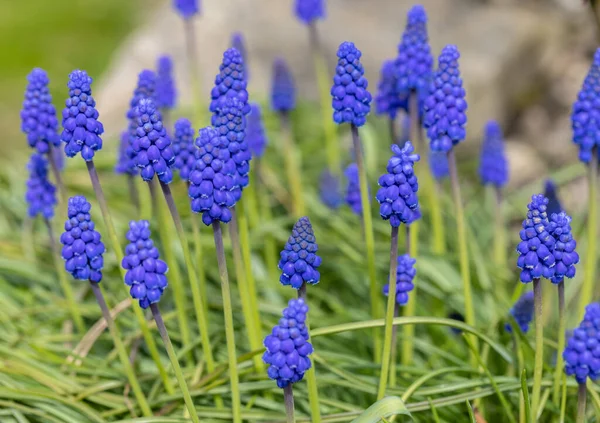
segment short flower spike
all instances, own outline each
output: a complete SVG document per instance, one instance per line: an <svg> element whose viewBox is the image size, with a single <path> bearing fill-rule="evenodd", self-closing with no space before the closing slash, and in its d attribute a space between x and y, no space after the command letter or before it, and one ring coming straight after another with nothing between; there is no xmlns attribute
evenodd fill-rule
<svg viewBox="0 0 600 423"><path fill-rule="evenodd" d="M306 24L312 24L316 20L325 18L325 0L295 0L295 13L297 18L302 22Z"/></svg>
<svg viewBox="0 0 600 423"><path fill-rule="evenodd" d="M139 170L136 166L134 158L135 155L132 148L130 140L130 136L129 131L123 131L121 135L118 153L117 163L115 167L115 173L120 174L137 175Z"/></svg>
<svg viewBox="0 0 600 423"><path fill-rule="evenodd" d="M549 202L547 207L547 211L548 215L557 214L564 210L563 209L558 196L556 184L550 179L546 179L544 187L544 196L548 198Z"/></svg>
<svg viewBox="0 0 600 423"><path fill-rule="evenodd" d="M29 146L36 149L38 153L48 153L51 146L60 147L61 141L58 132L58 121L55 108L52 102L52 98L48 88L49 80L47 74L43 69L35 68L27 77L28 83L21 113L21 130L27 135L27 139Z"/></svg>
<svg viewBox="0 0 600 423"><path fill-rule="evenodd" d="M48 163L44 155L37 153L33 153L27 166L29 173L29 178L26 184L27 188L25 198L28 204L28 217L33 218L39 215L46 219L51 219L54 215L54 208L57 202L56 197L56 187L48 180Z"/></svg>
<svg viewBox="0 0 600 423"><path fill-rule="evenodd" d="M334 121L339 124L345 123L349 123L359 127L366 123L366 117L370 110L370 105L372 98L370 93L367 89L368 85L368 81L364 76L364 68L360 61L361 53L352 42L343 42L339 47L337 54L338 62L333 80L333 85L331 90L332 100L332 106L334 110L333 117Z"/></svg>
<svg viewBox="0 0 600 423"><path fill-rule="evenodd" d="M155 95L157 106L160 109L166 110L174 108L176 103L176 90L173 75L173 62L171 56L167 55L164 55L158 58L157 65L156 84Z"/></svg>
<svg viewBox="0 0 600 423"><path fill-rule="evenodd" d="M250 107L248 104L248 96L244 62L241 52L234 48L230 48L223 53L223 60L219 68L220 72L215 79L215 85L211 92L210 112L216 113L225 98L237 97L237 98L243 106L244 116L250 112Z"/></svg>
<svg viewBox="0 0 600 423"><path fill-rule="evenodd" d="M65 231L61 236L60 241L63 246L62 253L62 257L65 261L65 269L72 274L75 279L82 280L88 280L98 283L102 280L103 256L105 251L105 247L101 240L101 234L95 230L95 226L90 214L91 206L84 196L76 196L70 198L68 204L68 219L64 224Z"/></svg>
<svg viewBox="0 0 600 423"><path fill-rule="evenodd" d="M267 145L267 139L263 122L261 109L259 105L255 103L250 103L251 111L247 119L246 137L251 154L255 157L258 158L262 157Z"/></svg>
<svg viewBox="0 0 600 423"><path fill-rule="evenodd" d="M196 148L194 144L194 135L195 133L191 123L188 119L180 118L175 122L174 129L174 135L172 141L172 148L175 159L173 166L173 168L179 171L180 178L184 181L188 181L190 172L194 166L195 160L195 154Z"/></svg>
<svg viewBox="0 0 600 423"><path fill-rule="evenodd" d="M146 309L152 304L159 302L162 295L168 284L166 274L168 270L167 264L159 258L159 251L154 245L151 237L151 233L148 221L144 220L130 222L127 237L130 243L126 246L125 255L121 264L126 273L124 283L130 287L130 294L134 300L138 300L141 308Z"/></svg>
<svg viewBox="0 0 600 423"><path fill-rule="evenodd" d="M296 223L293 228L292 233L280 255L280 260L278 266L282 273L279 281L284 285L290 285L295 289L300 289L304 283L311 284L317 284L320 279L320 275L317 269L321 264L321 258L316 254L318 249L312 226L308 217L302 217Z"/></svg>
<svg viewBox="0 0 600 423"><path fill-rule="evenodd" d="M551 282L557 284L563 281L564 278L574 278L576 271L575 265L579 262L579 256L576 250L576 242L573 238L570 223L572 218L563 211L558 214L551 214L548 230L555 240L555 245L552 252L555 259L555 272L551 279Z"/></svg>
<svg viewBox="0 0 600 423"><path fill-rule="evenodd" d="M442 51L439 57L438 69L431 85L429 94L424 104L424 125L427 129L427 134L430 140L431 149L437 151L448 152L457 144L463 141L466 135L465 126L467 119L466 114L467 104L465 99L466 95L460 75L458 61L460 54L456 46L448 45Z"/></svg>
<svg viewBox="0 0 600 423"><path fill-rule="evenodd" d="M66 106L63 110L63 117L62 124L64 129L61 135L61 140L66 143L65 150L65 154L69 157L73 157L80 153L84 160L89 161L93 159L95 152L102 148L102 140L100 136L103 134L104 130L102 123L98 120L99 113L95 107L96 104L91 91L92 78L84 71L80 70L75 70L69 76L68 89L69 87L69 97L66 101Z"/></svg>
<svg viewBox="0 0 600 423"><path fill-rule="evenodd" d="M287 113L294 109L296 104L295 97L295 85L293 77L289 68L285 61L281 58L276 58L273 65L271 92L271 106L274 111L283 113Z"/></svg>
<svg viewBox="0 0 600 423"><path fill-rule="evenodd" d="M189 19L200 12L199 0L173 0L173 5L177 12L185 19Z"/></svg>
<svg viewBox="0 0 600 423"><path fill-rule="evenodd" d="M345 199L346 204L350 207L353 212L358 215L362 215L362 208L360 188L358 169L357 163L352 163L347 166L344 172L344 174L347 180L347 186L346 190Z"/></svg>
<svg viewBox="0 0 600 423"><path fill-rule="evenodd" d="M309 334L306 325L306 318L308 307L303 299L293 299L288 302L288 307L283 310L283 315L278 324L272 330L271 334L265 338L264 343L266 350L263 356L263 361L269 365L267 371L269 378L275 380L279 389L302 380L304 374L311 366L309 355L313 352L313 348L309 341Z"/></svg>
<svg viewBox="0 0 600 423"><path fill-rule="evenodd" d="M519 255L517 265L522 270L520 276L521 282L528 283L536 279L543 277L549 279L554 275L555 269L555 258L552 252L555 246L555 240L549 232L549 223L546 208L549 200L541 194L532 195L531 201L528 205L527 217L523 222L520 234L521 241L516 248Z"/></svg>
<svg viewBox="0 0 600 423"><path fill-rule="evenodd" d="M527 333L534 316L534 293L531 291L525 293L518 299L510 310L510 314L515 320L523 333ZM510 323L506 323L505 328L507 332L512 333L512 327Z"/></svg>
<svg viewBox="0 0 600 423"><path fill-rule="evenodd" d="M414 163L420 160L419 154L413 154L414 148L411 142L407 141L402 149L394 143L391 147L393 154L388 163L387 168L387 173L383 175L379 178L379 184L380 188L377 193L376 198L380 205L380 215L385 220L389 220L392 227L398 227L402 223L409 224L420 218L419 204L417 195L418 187L418 183L416 175L414 172Z"/></svg>
<svg viewBox="0 0 600 423"><path fill-rule="evenodd" d="M407 304L409 296L409 292L414 289L413 281L416 275L416 270L414 266L416 262L416 260L412 258L407 254L405 254L397 257L397 274L396 297L396 301L397 305L402 306ZM389 293L389 283L384 285L383 292L386 297Z"/></svg>
<svg viewBox="0 0 600 423"><path fill-rule="evenodd" d="M230 47L231 47L239 51L242 57L244 65L244 76L247 82L249 78L249 73L247 55L247 51L243 34L240 32L236 32L232 34Z"/></svg>
<svg viewBox="0 0 600 423"><path fill-rule="evenodd" d="M594 381L600 377L600 355L598 351L600 342L600 338L598 334L600 331L600 304L596 303L592 303L586 307L584 317L578 328L573 331L572 337L568 340L567 345L563 353L563 358L565 362L565 371L567 375L574 375L579 384L585 384L587 377Z"/></svg>
<svg viewBox="0 0 600 423"><path fill-rule="evenodd" d="M395 66L393 60L386 60L383 64L380 73L380 77L377 94L375 98L375 110L378 115L388 115L392 120L396 117L400 104L398 93L396 87Z"/></svg>
<svg viewBox="0 0 600 423"><path fill-rule="evenodd" d="M327 168L322 173L320 179L320 197L322 202L328 207L332 209L337 209L343 204L344 200L341 194L341 190L340 181L338 177L330 172Z"/></svg>
<svg viewBox="0 0 600 423"><path fill-rule="evenodd" d="M449 176L449 167L448 162L447 153L438 151L430 151L429 162L431 172L435 179L439 181Z"/></svg>
<svg viewBox="0 0 600 423"><path fill-rule="evenodd" d="M503 134L499 124L495 121L489 121L486 125L484 138L481 153L479 172L482 184L485 185L490 184L496 187L500 188L506 185L509 179L508 162L505 153Z"/></svg>

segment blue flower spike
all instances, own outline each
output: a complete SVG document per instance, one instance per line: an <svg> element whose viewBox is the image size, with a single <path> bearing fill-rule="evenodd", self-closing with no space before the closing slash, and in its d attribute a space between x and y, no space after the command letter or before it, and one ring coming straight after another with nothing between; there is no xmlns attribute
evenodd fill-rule
<svg viewBox="0 0 600 423"><path fill-rule="evenodd" d="M243 58L241 52L234 48L230 48L224 52L222 62L219 68L219 72L215 79L215 85L211 92L210 112L216 113L223 101L227 98L237 97L237 98L243 106L243 112L245 116L251 111L248 102L247 84L245 76L245 70Z"/></svg>
<svg viewBox="0 0 600 423"><path fill-rule="evenodd" d="M554 275L550 279L552 283L557 284L562 282L566 278L574 278L576 271L575 265L579 262L579 256L576 250L576 242L573 238L570 222L572 218L564 212L559 213L551 215L548 230L555 240L554 248L552 251L555 261L555 270Z"/></svg>
<svg viewBox="0 0 600 423"><path fill-rule="evenodd" d="M316 254L318 249L313 229L308 217L302 217L297 221L292 230L292 233L280 255L280 259L278 266L282 273L279 281L285 286L290 285L295 289L300 289L304 283L315 285L320 281L320 274L317 269L321 264L321 257Z"/></svg>
<svg viewBox="0 0 600 423"><path fill-rule="evenodd" d="M383 64L380 73L380 77L377 94L375 97L375 110L378 115L387 115L394 120L400 107L400 102L396 88L395 65L393 60L386 60Z"/></svg>
<svg viewBox="0 0 600 423"><path fill-rule="evenodd" d="M172 109L175 107L177 95L173 75L173 61L170 55L163 55L158 58L155 89L155 95L157 107L162 110L167 110Z"/></svg>
<svg viewBox="0 0 600 423"><path fill-rule="evenodd" d="M250 103L251 111L247 119L246 137L250 151L253 157L259 158L263 156L267 145L267 139L263 122L261 109L259 105L255 103Z"/></svg>
<svg viewBox="0 0 600 423"><path fill-rule="evenodd" d="M199 0L173 0L173 6L177 12L181 15L183 19L189 19L200 13L200 9Z"/></svg>
<svg viewBox="0 0 600 423"><path fill-rule="evenodd" d="M359 177L358 165L356 163L352 163L347 166L344 172L344 174L347 180L347 185L345 199L346 203L354 213L358 215L362 215L362 208L360 188Z"/></svg>
<svg viewBox="0 0 600 423"><path fill-rule="evenodd" d="M485 133L481 153L479 172L480 179L483 185L492 185L498 188L504 187L508 182L509 176L508 165L508 161L505 154L504 141L501 127L497 122L492 120L487 123L485 129Z"/></svg>
<svg viewBox="0 0 600 423"><path fill-rule="evenodd" d="M115 172L118 174L137 175L139 171L135 163L134 159L135 155L131 145L129 131L124 131L121 135L118 153L117 163L115 167Z"/></svg>
<svg viewBox="0 0 600 423"><path fill-rule="evenodd" d="M322 173L320 179L320 197L322 202L328 207L332 209L336 209L340 207L344 200L341 194L341 190L340 181L338 177L330 172L329 169L325 169Z"/></svg>
<svg viewBox="0 0 600 423"><path fill-rule="evenodd" d="M269 366L267 370L269 378L275 380L279 388L284 388L301 380L306 372L311 366L309 355L313 352L313 348L309 341L309 335L306 322L308 307L303 299L290 299L288 307L283 310L283 316L272 330L271 334L265 338L264 343L266 350L263 356L263 361Z"/></svg>
<svg viewBox="0 0 600 423"><path fill-rule="evenodd" d="M295 83L291 72L286 62L281 58L276 58L273 64L272 82L271 91L271 106L274 111L281 113L287 113L291 111L295 108L296 102Z"/></svg>
<svg viewBox="0 0 600 423"><path fill-rule="evenodd" d="M419 208L419 204L417 195L418 185L417 177L414 171L414 163L420 160L420 156L414 153L414 148L411 142L407 141L402 149L394 143L391 147L393 154L388 163L387 168L387 173L383 175L379 178L379 184L380 188L377 193L376 198L380 205L380 215L385 220L389 220L392 227L399 227L401 223L409 224L421 217Z"/></svg>
<svg viewBox="0 0 600 423"><path fill-rule="evenodd" d="M96 104L91 91L92 78L84 71L80 70L74 70L69 76L68 89L69 87L69 97L66 101L66 106L63 110L62 115L62 120L63 130L61 136L61 140L66 144L65 149L65 154L69 157L75 157L79 152L86 162L93 160L95 152L102 148L102 140L100 136L103 134L104 130L102 123L98 120L99 114L95 106Z"/></svg>
<svg viewBox="0 0 600 423"><path fill-rule="evenodd" d="M174 135L172 141L172 148L175 159L173 166L173 168L178 170L181 180L188 181L190 173L194 166L195 160L195 154L196 148L194 144L194 137L195 133L191 123L187 118L179 118L174 125Z"/></svg>
<svg viewBox="0 0 600 423"><path fill-rule="evenodd" d="M438 151L430 151L429 161L430 169L434 178L438 181L449 177L449 167L447 155L446 153Z"/></svg>
<svg viewBox="0 0 600 423"><path fill-rule="evenodd" d="M60 237L60 241L63 246L61 255L65 262L65 268L76 280L88 280L92 282L98 283L102 280L103 255L105 251L105 247L101 240L101 234L95 230L95 225L90 216L91 204L82 196L76 196L70 198L68 202L68 219L65 223L64 228L65 230Z"/></svg>
<svg viewBox="0 0 600 423"><path fill-rule="evenodd" d="M585 308L585 314L583 319L578 328L574 330L563 353L563 357L565 362L565 371L568 376L574 375L579 384L585 384L588 378L595 382L600 376L600 338L598 334L600 333L600 304L596 303L592 303Z"/></svg>
<svg viewBox="0 0 600 423"><path fill-rule="evenodd" d="M325 0L295 0L295 13L297 18L303 23L309 25L313 24L316 20L325 18Z"/></svg>
<svg viewBox="0 0 600 423"><path fill-rule="evenodd" d="M28 205L28 216L31 218L41 215L44 219L51 219L54 215L54 208L57 203L56 196L56 187L48 180L48 162L42 153L33 153L27 166L29 173L29 178L26 184L26 191L25 198Z"/></svg>
<svg viewBox="0 0 600 423"><path fill-rule="evenodd" d="M230 46L240 52L243 60L244 66L244 76L247 82L249 78L248 62L247 57L247 51L245 42L243 34L240 32L236 32L232 34Z"/></svg>
<svg viewBox="0 0 600 423"><path fill-rule="evenodd" d="M523 222L520 234L521 241L516 248L519 255L517 262L517 266L521 269L520 279L524 284L543 277L549 279L554 275L555 269L555 258L552 252L555 247L555 238L548 232L550 225L547 215L547 209L548 199L541 194L532 195L531 201L528 205L527 217Z"/></svg>
<svg viewBox="0 0 600 423"><path fill-rule="evenodd" d="M413 281L416 275L416 270L414 266L417 261L406 254L397 257L397 274L396 297L396 305L403 306L407 304L409 296L409 292L414 289ZM388 297L389 291L389 283L384 285L383 290L384 295Z"/></svg>
<svg viewBox="0 0 600 423"><path fill-rule="evenodd" d="M552 179L546 179L544 186L544 195L549 201L547 208L547 212L550 216L553 214L557 214L564 210L563 209L558 196L558 190L556 185Z"/></svg>
<svg viewBox="0 0 600 423"><path fill-rule="evenodd" d="M343 42L339 47L337 54L338 62L333 80L333 85L331 91L332 98L333 116L334 121L339 124L346 123L359 127L366 123L366 117L370 111L371 95L367 88L368 82L364 75L364 68L360 61L361 53L352 42Z"/></svg>
<svg viewBox="0 0 600 423"><path fill-rule="evenodd" d="M38 153L48 153L52 146L56 147L60 146L61 142L58 132L58 121L55 108L52 102L52 98L48 88L49 80L47 74L43 69L34 68L27 77L28 83L25 92L23 106L21 112L21 130L27 136L27 140L30 147L35 148Z"/></svg>
<svg viewBox="0 0 600 423"><path fill-rule="evenodd" d="M510 315L513 317L523 333L527 333L534 316L534 294L532 290L525 293L518 299L510 310ZM512 327L510 323L506 323L505 328L507 332L512 333Z"/></svg>

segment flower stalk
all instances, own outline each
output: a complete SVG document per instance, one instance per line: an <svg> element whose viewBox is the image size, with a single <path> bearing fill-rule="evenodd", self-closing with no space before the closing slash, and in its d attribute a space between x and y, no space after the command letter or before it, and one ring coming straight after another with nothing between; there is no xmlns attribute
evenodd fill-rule
<svg viewBox="0 0 600 423"><path fill-rule="evenodd" d="M578 386L578 395L577 412L576 423L585 423L585 418L586 404L587 392L586 383L580 383Z"/></svg>
<svg viewBox="0 0 600 423"><path fill-rule="evenodd" d="M279 113L281 129L283 137L284 159L285 157L287 176L293 202L293 210L294 216L298 218L305 215L305 207L302 188L300 159L299 154L294 141L289 114L285 112Z"/></svg>
<svg viewBox="0 0 600 423"><path fill-rule="evenodd" d="M559 319L558 334L557 356L554 377L553 396L553 400L555 404L560 405L560 392L562 376L564 371L564 361L562 354L565 348L565 333L566 329L565 312L565 302L564 281L562 281L557 285L558 297L558 315Z"/></svg>
<svg viewBox="0 0 600 423"><path fill-rule="evenodd" d="M286 412L286 423L295 423L294 410L293 384L289 384L283 389L284 393L284 400Z"/></svg>
<svg viewBox="0 0 600 423"><path fill-rule="evenodd" d="M542 288L540 278L533 279L534 302L535 320L535 348L534 371L534 377L532 391L532 412L534 416L534 420L537 420L541 391L541 384L543 369L543 318L542 295Z"/></svg>
<svg viewBox="0 0 600 423"><path fill-rule="evenodd" d="M588 186L589 190L588 211L587 232L588 236L587 255L585 263L583 284L581 289L581 293L578 311L579 316L583 315L586 305L592 301L595 278L597 258L597 243L598 221L598 187L597 189L598 170L597 147L592 150L592 158L588 164Z"/></svg>

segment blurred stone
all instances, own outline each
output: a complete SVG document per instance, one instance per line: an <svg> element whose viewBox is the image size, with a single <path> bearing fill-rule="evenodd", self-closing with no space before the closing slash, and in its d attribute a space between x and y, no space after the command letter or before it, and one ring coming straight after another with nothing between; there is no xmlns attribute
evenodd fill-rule
<svg viewBox="0 0 600 423"><path fill-rule="evenodd" d="M520 140L509 139L506 143L506 153L509 164L510 177L509 178L509 188L517 188L535 179L539 179L542 175L546 174L547 169L545 163L540 159L537 151L531 146Z"/></svg>

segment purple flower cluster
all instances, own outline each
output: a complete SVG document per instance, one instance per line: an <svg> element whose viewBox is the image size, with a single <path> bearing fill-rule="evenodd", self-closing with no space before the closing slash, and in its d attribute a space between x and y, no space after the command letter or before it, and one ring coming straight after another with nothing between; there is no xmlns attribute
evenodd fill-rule
<svg viewBox="0 0 600 423"><path fill-rule="evenodd" d="M413 154L414 148L411 142L407 141L402 149L394 143L391 147L393 154L389 161L386 169L388 173L382 175L379 179L380 188L377 193L376 198L380 205L380 215L385 220L390 220L390 224L394 227L398 227L402 223L409 224L416 220L420 217L419 204L417 195L418 187L418 183L416 175L414 172L414 163L420 159L419 154Z"/></svg>
<svg viewBox="0 0 600 423"><path fill-rule="evenodd" d="M392 120L396 117L400 104L396 87L395 69L394 60L386 60L383 64L380 73L380 77L377 94L375 97L375 104L376 114L383 115L387 114Z"/></svg>
<svg viewBox="0 0 600 423"><path fill-rule="evenodd" d="M26 184L27 188L25 198L28 205L28 217L33 218L39 215L46 219L51 219L54 215L54 207L57 203L56 198L56 187L48 180L48 163L46 159L42 154L33 153L27 166L29 173L29 178Z"/></svg>
<svg viewBox="0 0 600 423"><path fill-rule="evenodd" d="M322 173L320 179L320 197L322 202L328 207L332 209L337 209L345 201L342 197L341 192L340 181L338 177L333 174L326 168Z"/></svg>
<svg viewBox="0 0 600 423"><path fill-rule="evenodd" d="M449 176L449 167L448 160L446 152L438 151L430 151L429 162L431 172L435 179L439 181Z"/></svg>
<svg viewBox="0 0 600 423"><path fill-rule="evenodd" d="M255 103L250 103L251 111L247 118L246 139L248 143L248 146L253 156L259 158L263 156L267 144L267 140L262 118L261 107Z"/></svg>
<svg viewBox="0 0 600 423"><path fill-rule="evenodd" d="M84 196L76 196L70 198L68 204L68 219L65 223L64 227L65 231L60 237L60 241L63 246L62 253L62 257L65 261L65 269L72 274L75 279L82 280L89 280L96 283L100 282L102 278L103 258L105 247L101 240L101 234L95 230L95 226L90 215L91 206Z"/></svg>
<svg viewBox="0 0 600 423"><path fill-rule="evenodd" d="M481 158L479 170L479 175L483 185L490 184L500 188L506 185L509 177L508 166L508 161L505 154L503 135L499 124L495 121L489 121L486 125L485 130L485 134L481 152Z"/></svg>
<svg viewBox="0 0 600 423"><path fill-rule="evenodd" d="M249 74L247 56L247 52L243 35L241 32L236 32L232 34L231 42L230 46L240 52L243 60L244 66L244 76L247 82L249 79Z"/></svg>
<svg viewBox="0 0 600 423"><path fill-rule="evenodd" d="M405 254L397 257L397 273L396 296L396 304L400 306L406 305L408 301L409 292L414 289L413 281L416 274L416 270L414 267L416 260L412 258L407 254ZM388 297L389 291L389 283L384 285L383 290L384 295Z"/></svg>
<svg viewBox="0 0 600 423"><path fill-rule="evenodd" d="M190 121L185 118L179 118L174 125L174 135L172 141L172 148L175 159L173 167L179 171L180 178L185 181L188 181L190 173L194 166L195 160L195 154L196 148L194 144L194 130Z"/></svg>
<svg viewBox="0 0 600 423"><path fill-rule="evenodd" d="M551 214L548 230L555 240L553 252L555 263L555 271L550 282L557 284L563 281L564 278L574 278L576 271L575 264L579 263L579 256L576 250L576 242L573 238L570 223L572 218L564 212L557 214Z"/></svg>
<svg viewBox="0 0 600 423"><path fill-rule="evenodd" d="M324 0L295 0L295 13L298 19L306 24L312 24L315 20L319 19L323 19L325 16L325 9Z"/></svg>
<svg viewBox="0 0 600 423"><path fill-rule="evenodd" d="M117 162L115 166L115 172L119 174L137 175L138 171L134 158L135 156L130 140L130 136L129 131L123 131L121 134L120 143L119 145Z"/></svg>
<svg viewBox="0 0 600 423"><path fill-rule="evenodd" d="M155 89L155 94L157 106L160 109L165 110L174 108L176 101L176 90L173 75L173 63L172 58L168 55L159 56L157 63L157 69Z"/></svg>
<svg viewBox="0 0 600 423"><path fill-rule="evenodd" d="M557 214L564 210L563 209L558 197L556 184L550 179L545 181L544 188L544 197L548 198L549 202L547 206L547 212L550 216L555 213Z"/></svg>
<svg viewBox="0 0 600 423"><path fill-rule="evenodd" d="M534 293L531 291L525 293L518 299L510 310L510 315L513 317L523 333L527 333L534 316ZM512 327L510 323L506 323L505 328L507 332L512 333Z"/></svg>
<svg viewBox="0 0 600 423"><path fill-rule="evenodd" d="M567 345L563 353L563 358L565 362L565 371L567 375L574 375L579 384L585 384L588 377L594 382L600 375L600 304L596 303L592 303L586 307L584 318L578 327L573 332L572 337L568 340Z"/></svg>
<svg viewBox="0 0 600 423"><path fill-rule="evenodd" d="M245 75L245 71L243 58L241 52L234 48L230 48L224 52L222 64L220 65L219 72L215 79L215 85L211 92L210 112L216 113L224 98L236 97L243 106L244 116L250 112L250 107L248 104L248 93L246 87L247 85Z"/></svg>
<svg viewBox="0 0 600 423"><path fill-rule="evenodd" d="M102 123L98 121L99 114L95 107L95 101L92 96L91 87L92 79L85 71L79 70L74 70L69 76L68 89L69 87L69 97L66 101L66 106L63 110L62 114L63 118L62 123L64 129L61 135L61 140L66 143L65 150L65 154L69 157L73 157L80 152L85 161L89 161L93 159L95 152L102 148L102 140L100 136L104 131Z"/></svg>
<svg viewBox="0 0 600 423"><path fill-rule="evenodd" d="M286 113L289 112L295 108L295 85L293 77L289 68L285 61L281 58L276 58L273 64L271 92L271 106L274 111L282 113Z"/></svg>
<svg viewBox="0 0 600 423"><path fill-rule="evenodd" d="M346 204L350 207L353 212L358 215L362 215L362 208L360 187L358 166L356 163L352 163L347 166L344 172L344 174L347 180L347 185L345 199Z"/></svg>
<svg viewBox="0 0 600 423"><path fill-rule="evenodd" d="M199 13L199 0L173 0L173 5L178 12L184 19L188 19Z"/></svg>
<svg viewBox="0 0 600 423"><path fill-rule="evenodd" d="M361 53L352 42L343 42L339 47L337 54L338 62L331 90L334 121L339 124L344 123L349 123L358 127L364 125L366 121L366 117L370 110L371 95L367 89L368 85L368 81L364 76L364 68L360 61Z"/></svg>
<svg viewBox="0 0 600 423"><path fill-rule="evenodd" d="M23 105L21 112L21 129L27 136L27 140L30 147L35 148L40 154L49 153L52 146L60 146L60 138L58 135L58 121L50 92L48 88L49 80L46 72L39 68L34 68L27 77L28 83L25 93Z"/></svg>
<svg viewBox="0 0 600 423"><path fill-rule="evenodd" d="M301 217L295 224L292 230L292 234L289 238L284 248L280 254L280 259L278 266L282 273L279 281L284 285L290 285L295 289L300 289L304 283L311 284L318 284L320 275L317 269L321 264L321 258L317 254L318 247L312 226L308 217Z"/></svg>
<svg viewBox="0 0 600 423"><path fill-rule="evenodd" d="M288 307L283 310L283 316L272 330L271 334L265 338L264 343L266 350L263 356L263 361L269 365L267 372L269 377L277 382L277 387L282 388L302 380L304 374L311 366L309 355L313 352L313 348L309 341L309 336L306 321L308 308L303 299L290 299Z"/></svg>

